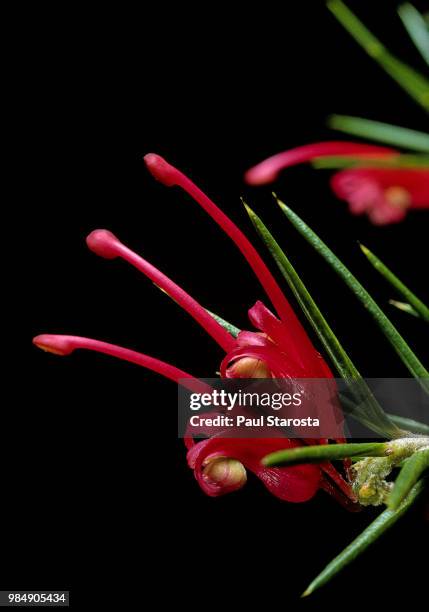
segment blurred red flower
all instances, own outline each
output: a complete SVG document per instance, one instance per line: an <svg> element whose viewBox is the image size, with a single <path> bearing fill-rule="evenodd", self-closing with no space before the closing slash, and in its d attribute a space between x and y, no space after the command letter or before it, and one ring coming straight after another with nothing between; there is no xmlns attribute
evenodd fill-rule
<svg viewBox="0 0 429 612"><path fill-rule="evenodd" d="M297 164L332 156L349 157L360 162L359 166L345 169L335 174L331 180L331 186L338 197L347 201L351 212L358 215L366 213L374 224L381 225L402 221L409 208L429 208L429 170L424 168L384 167L371 166L371 162L393 159L399 156L399 152L389 148L350 142L333 141L309 144L280 153L267 159L248 170L245 175L246 183L253 185L260 185L274 182L281 170Z"/></svg>

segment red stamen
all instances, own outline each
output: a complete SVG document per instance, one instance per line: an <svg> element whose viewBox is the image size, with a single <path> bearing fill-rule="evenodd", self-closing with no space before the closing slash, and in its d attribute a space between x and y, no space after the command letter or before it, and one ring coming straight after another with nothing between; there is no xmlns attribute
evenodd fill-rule
<svg viewBox="0 0 429 612"><path fill-rule="evenodd" d="M201 305L169 278L152 265L123 244L110 232L106 230L94 230L87 238L87 246L96 254L109 259L120 257L135 267L162 289L199 323L226 352L230 351L236 344L234 339Z"/></svg>
<svg viewBox="0 0 429 612"><path fill-rule="evenodd" d="M37 336L33 339L33 343L39 348L48 352L63 356L71 354L74 350L81 349L89 350L108 355L144 367L165 377L177 383L179 383L193 390L199 389L201 391L206 392L211 390L209 386L187 373L169 364L157 359L141 353L112 344L88 338L76 336L64 335L43 334Z"/></svg>
<svg viewBox="0 0 429 612"><path fill-rule="evenodd" d="M145 155L144 160L148 169L156 179L168 186L177 185L186 191L212 218L234 242L250 265L275 308L280 318L293 327L300 337L296 339L307 345L308 340L300 323L280 288L271 273L254 247L243 233L217 206L214 202L210 199L184 174L158 155L152 153Z"/></svg>

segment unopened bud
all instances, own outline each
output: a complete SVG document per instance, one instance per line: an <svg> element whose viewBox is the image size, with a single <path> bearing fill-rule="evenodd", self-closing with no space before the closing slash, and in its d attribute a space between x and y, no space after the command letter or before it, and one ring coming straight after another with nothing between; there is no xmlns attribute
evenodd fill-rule
<svg viewBox="0 0 429 612"><path fill-rule="evenodd" d="M243 464L238 460L230 458L221 457L210 460L203 470L203 477L210 483L229 490L237 490L244 486L247 480L246 470Z"/></svg>
<svg viewBox="0 0 429 612"><path fill-rule="evenodd" d="M266 363L258 359L249 357L243 357L234 362L228 369L228 376L232 378L271 378L271 373Z"/></svg>

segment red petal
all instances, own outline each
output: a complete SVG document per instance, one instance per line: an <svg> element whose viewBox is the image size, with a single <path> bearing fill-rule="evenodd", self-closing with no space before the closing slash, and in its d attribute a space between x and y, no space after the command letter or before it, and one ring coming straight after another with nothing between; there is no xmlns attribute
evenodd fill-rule
<svg viewBox="0 0 429 612"><path fill-rule="evenodd" d="M295 333L295 329L276 318L262 302L258 301L249 311L249 319L256 328L264 332L281 350L292 358L307 372L306 376L318 378L321 375L319 370L320 362L318 355L307 335L305 344Z"/></svg>
<svg viewBox="0 0 429 612"><path fill-rule="evenodd" d="M216 455L233 458L239 461L259 478L271 493L281 499L292 502L300 502L310 500L317 491L321 482L321 473L318 466L309 464L282 468L267 468L261 465L261 459L266 455L277 450L301 446L298 441L285 438L274 439L270 438L247 439L236 437L240 434L232 430L227 437L219 438L215 437L198 443L188 453L188 463L194 470L196 478L205 492L212 496L220 495L229 492L218 485L207 483L202 474L203 463L207 458Z"/></svg>
<svg viewBox="0 0 429 612"><path fill-rule="evenodd" d="M236 339L237 346L242 348L250 346L272 346L272 342L268 339L266 335L258 332L252 332L243 330L239 333Z"/></svg>

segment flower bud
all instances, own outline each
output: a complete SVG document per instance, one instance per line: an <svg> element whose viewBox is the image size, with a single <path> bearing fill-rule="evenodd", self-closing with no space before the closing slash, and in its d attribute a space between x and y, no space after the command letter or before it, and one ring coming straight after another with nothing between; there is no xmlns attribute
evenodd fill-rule
<svg viewBox="0 0 429 612"><path fill-rule="evenodd" d="M242 357L233 363L228 369L228 376L232 378L271 378L271 372L265 362L255 358L249 357Z"/></svg>
<svg viewBox="0 0 429 612"><path fill-rule="evenodd" d="M243 487L247 480L246 470L243 464L239 461L235 459L224 457L219 457L209 460L207 464L203 469L203 478L210 484L220 487L225 493L233 490L237 490Z"/></svg>

